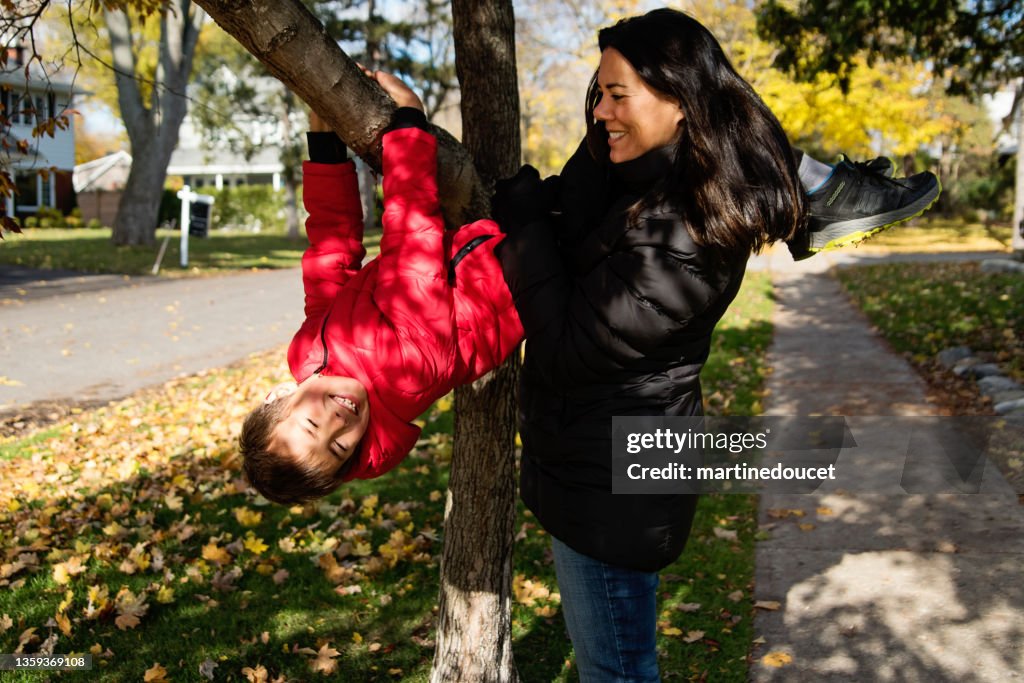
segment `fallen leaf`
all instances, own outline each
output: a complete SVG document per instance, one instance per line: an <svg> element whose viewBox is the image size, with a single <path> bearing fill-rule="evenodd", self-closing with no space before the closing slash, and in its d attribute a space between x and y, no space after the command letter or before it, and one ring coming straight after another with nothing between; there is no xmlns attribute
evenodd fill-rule
<svg viewBox="0 0 1024 683"><path fill-rule="evenodd" d="M262 512L254 511L244 507L234 508L234 515L239 524L245 527L249 528L257 526L262 522Z"/></svg>
<svg viewBox="0 0 1024 683"><path fill-rule="evenodd" d="M3 633L13 627L14 623L8 614L4 613L0 618L0 633Z"/></svg>
<svg viewBox="0 0 1024 683"><path fill-rule="evenodd" d="M818 516L827 516L834 515L834 511L828 507L819 507L815 509Z"/></svg>
<svg viewBox="0 0 1024 683"><path fill-rule="evenodd" d="M769 509L767 513L769 517L777 519L783 519L791 516L798 517L802 517L805 515L805 511L801 509Z"/></svg>
<svg viewBox="0 0 1024 683"><path fill-rule="evenodd" d="M329 644L324 644L318 652L316 658L309 664L312 671L326 675L332 674L337 670L338 664L334 659L340 654L338 650L330 647Z"/></svg>
<svg viewBox="0 0 1024 683"><path fill-rule="evenodd" d="M802 531L807 532L812 530L816 528L816 525L812 523L799 523L798 528Z"/></svg>
<svg viewBox="0 0 1024 683"><path fill-rule="evenodd" d="M762 609L770 611L774 611L779 609L781 605L779 601L755 601L754 606L755 608Z"/></svg>
<svg viewBox="0 0 1024 683"><path fill-rule="evenodd" d="M199 665L199 673L210 681L214 680L214 669L219 665L211 659L208 658Z"/></svg>
<svg viewBox="0 0 1024 683"><path fill-rule="evenodd" d="M157 662L155 664L144 672L144 683L168 683L167 674L167 670Z"/></svg>
<svg viewBox="0 0 1024 683"><path fill-rule="evenodd" d="M679 636L683 634L680 628L674 627L667 627L661 629L661 633L666 636Z"/></svg>
<svg viewBox="0 0 1024 683"><path fill-rule="evenodd" d="M145 615L148 610L148 606L145 601L145 594L137 596L126 588L122 588L115 600L116 608L119 616L115 620L115 624L119 630L134 629L140 622L140 618Z"/></svg>
<svg viewBox="0 0 1024 683"><path fill-rule="evenodd" d="M241 671L249 683L267 683L268 679L268 670L263 666L259 664L256 668L248 667L244 667Z"/></svg>
<svg viewBox="0 0 1024 683"><path fill-rule="evenodd" d="M54 618L59 628L64 635L70 637L71 633L71 623L69 617L63 613L59 613Z"/></svg>
<svg viewBox="0 0 1024 683"><path fill-rule="evenodd" d="M688 631L686 635L682 640L687 643L692 643L696 642L700 640L705 636L705 632L700 630L696 630L692 631Z"/></svg>
<svg viewBox="0 0 1024 683"><path fill-rule="evenodd" d="M287 580L289 576L289 572L285 569L281 569L273 574L272 578L273 582L277 585L281 585Z"/></svg>
<svg viewBox="0 0 1024 683"><path fill-rule="evenodd" d="M696 612L700 609L701 605L700 603L682 603L675 606L674 609L682 612L689 613Z"/></svg>
<svg viewBox="0 0 1024 683"><path fill-rule="evenodd" d="M713 534L718 538L726 540L731 540L733 541L738 540L736 530L724 529L716 526L713 530Z"/></svg>
<svg viewBox="0 0 1024 683"><path fill-rule="evenodd" d="M775 651L766 654L761 660L763 664L770 667L777 668L785 666L792 662L792 656L784 652L779 651Z"/></svg>
<svg viewBox="0 0 1024 683"><path fill-rule="evenodd" d="M202 547L202 557L219 565L229 564L232 560L231 555L224 549L219 547L214 541Z"/></svg>
<svg viewBox="0 0 1024 683"><path fill-rule="evenodd" d="M733 602L738 602L744 599L744 594L742 590L735 590L727 595L728 599Z"/></svg>

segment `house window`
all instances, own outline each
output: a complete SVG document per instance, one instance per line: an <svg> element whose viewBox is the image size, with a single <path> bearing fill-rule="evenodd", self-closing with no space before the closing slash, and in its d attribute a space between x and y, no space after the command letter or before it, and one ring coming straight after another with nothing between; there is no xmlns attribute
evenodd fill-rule
<svg viewBox="0 0 1024 683"><path fill-rule="evenodd" d="M29 209L34 210L38 208L38 175L32 172L16 173L15 180L16 192L15 199L17 207L21 209Z"/></svg>
<svg viewBox="0 0 1024 683"><path fill-rule="evenodd" d="M51 190L53 179L52 173L48 173L45 177L40 176L41 194L41 199L40 206L52 207L53 203L51 200Z"/></svg>

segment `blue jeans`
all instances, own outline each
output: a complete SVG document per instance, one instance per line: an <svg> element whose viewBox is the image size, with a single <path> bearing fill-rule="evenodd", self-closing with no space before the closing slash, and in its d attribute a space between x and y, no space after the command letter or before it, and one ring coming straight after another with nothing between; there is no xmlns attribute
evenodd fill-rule
<svg viewBox="0 0 1024 683"><path fill-rule="evenodd" d="M648 683L660 681L656 647L656 605L658 574L619 568L578 553L553 537L552 546L563 614L574 649L581 683Z"/></svg>

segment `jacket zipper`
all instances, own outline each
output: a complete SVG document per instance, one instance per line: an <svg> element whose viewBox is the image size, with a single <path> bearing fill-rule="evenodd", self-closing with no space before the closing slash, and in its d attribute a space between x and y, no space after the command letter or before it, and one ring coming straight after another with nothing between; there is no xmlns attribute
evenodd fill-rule
<svg viewBox="0 0 1024 683"><path fill-rule="evenodd" d="M456 267L470 252L481 244L491 239L495 235L481 235L472 239L464 245L460 249L450 260L448 270L448 285L454 287L456 279Z"/></svg>

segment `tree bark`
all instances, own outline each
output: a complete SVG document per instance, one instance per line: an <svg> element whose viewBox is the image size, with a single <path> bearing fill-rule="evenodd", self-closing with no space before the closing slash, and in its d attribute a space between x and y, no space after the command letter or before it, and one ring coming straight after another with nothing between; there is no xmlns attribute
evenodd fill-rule
<svg viewBox="0 0 1024 683"><path fill-rule="evenodd" d="M1012 246L1014 255L1017 259L1024 260L1024 79L1018 85L1018 92L1015 98L1016 111L1015 116L1017 139L1014 208L1012 222Z"/></svg>
<svg viewBox="0 0 1024 683"><path fill-rule="evenodd" d="M472 385L456 389L455 440L446 512L437 639L431 683L518 681L511 645L511 569L515 507L515 467L516 395L519 355L515 354L501 367ZM520 164L519 107L516 71L513 10L510 0L452 0L456 69L462 95L463 141L485 182L512 175Z"/></svg>
<svg viewBox="0 0 1024 683"><path fill-rule="evenodd" d="M327 33L322 24L297 0L195 0L218 24L264 64L272 74L303 100L335 130L348 147L375 170L380 171L380 136L394 109L394 103L375 82L368 78ZM468 153L450 134L439 128L431 127L438 139L438 180L445 220L449 225L458 226L485 215L489 196L480 182Z"/></svg>
<svg viewBox="0 0 1024 683"><path fill-rule="evenodd" d="M105 10L105 18L110 36L120 109L131 144L133 160L114 224L112 239L118 245L153 244L160 202L170 156L177 145L180 125L187 111L185 93L199 32L204 16L201 11L190 12L191 0L174 0L161 17L160 57L149 105L145 105L136 78L136 60L133 47L131 21L122 10Z"/></svg>

